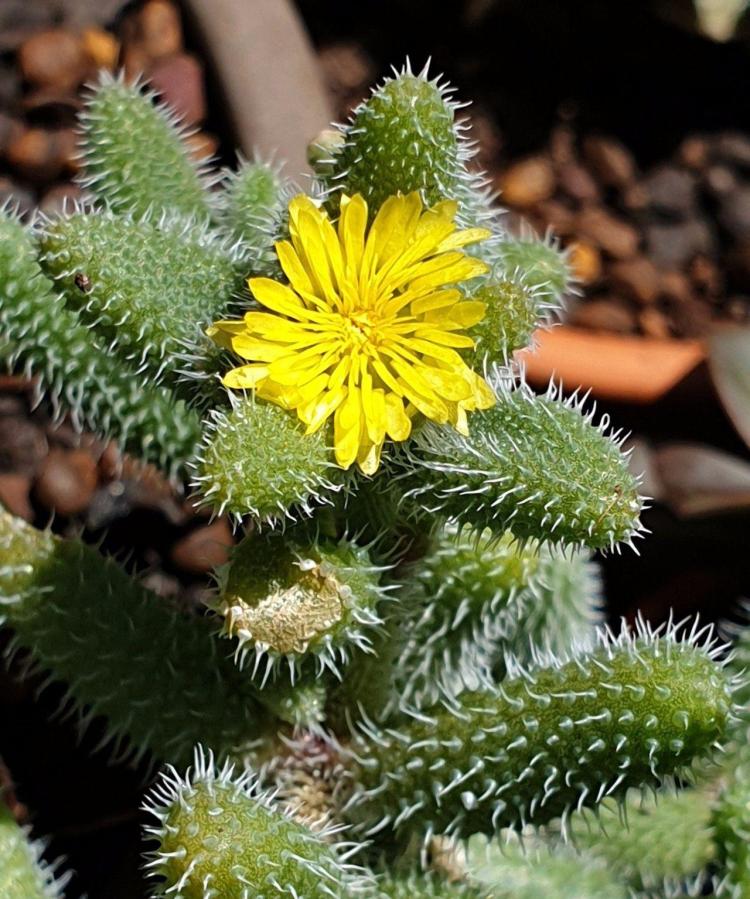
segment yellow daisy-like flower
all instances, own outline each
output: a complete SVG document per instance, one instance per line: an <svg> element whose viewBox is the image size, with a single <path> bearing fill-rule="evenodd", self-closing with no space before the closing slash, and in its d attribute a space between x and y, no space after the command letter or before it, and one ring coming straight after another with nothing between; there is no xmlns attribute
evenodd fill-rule
<svg viewBox="0 0 750 899"><path fill-rule="evenodd" d="M456 230L456 202L444 201L424 210L418 192L390 197L382 206L368 231L368 207L362 196L342 197L337 227L309 197L298 195L289 204L290 241L276 242L277 255L290 286L263 277L247 281L256 300L268 311L249 311L242 320L216 322L207 332L216 341L250 362L228 372L222 381L230 388L254 389L259 397L294 411L312 434L333 415L336 463L346 469L356 461L366 475L376 471L385 438L403 442L410 435L414 413L467 432L467 411L491 407L496 399L486 382L468 367L457 351L474 346L471 339L460 332L479 322L486 312L484 303L464 300L454 284L486 272L488 266L460 250L466 245L489 237L486 229Z"/></svg>

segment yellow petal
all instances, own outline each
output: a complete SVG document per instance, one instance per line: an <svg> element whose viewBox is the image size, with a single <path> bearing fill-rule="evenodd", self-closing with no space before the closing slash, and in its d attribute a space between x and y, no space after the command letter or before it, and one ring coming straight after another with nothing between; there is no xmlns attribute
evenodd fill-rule
<svg viewBox="0 0 750 899"><path fill-rule="evenodd" d="M376 388L371 390L365 399L364 390L362 396L362 401L367 432L371 440L375 443L382 443L386 429L386 420L385 391L381 388Z"/></svg>
<svg viewBox="0 0 750 899"><path fill-rule="evenodd" d="M442 328L461 329L471 328L485 317L487 305L479 301L460 302L446 309L436 309L425 314L425 321L435 324Z"/></svg>
<svg viewBox="0 0 750 899"><path fill-rule="evenodd" d="M318 347L314 347L315 355L297 361L284 358L272 362L268 367L270 377L276 382L282 385L296 386L300 389L314 379L323 374L335 361L330 354L321 355L317 354ZM328 384L329 376L326 372L324 387Z"/></svg>
<svg viewBox="0 0 750 899"><path fill-rule="evenodd" d="M432 257L440 241L449 235L455 227L452 223L434 219L432 228L426 230L419 239L415 238L411 244L400 254L392 259L389 265L382 271L378 273L378 289L385 293L392 293L406 284L418 274L418 269L425 264L426 257ZM415 234L420 230L424 216L415 230Z"/></svg>
<svg viewBox="0 0 750 899"><path fill-rule="evenodd" d="M374 474L379 466L383 440L377 442L367 442L361 445L357 456L357 460L360 470L367 476Z"/></svg>
<svg viewBox="0 0 750 899"><path fill-rule="evenodd" d="M422 369L415 365L410 365L395 357L392 361L393 367L400 376L399 384L402 378L407 381L411 387L427 397L432 397L435 393L433 386L422 376Z"/></svg>
<svg viewBox="0 0 750 899"><path fill-rule="evenodd" d="M415 316L452 306L456 304L461 296L460 292L455 289L448 289L427 294L415 300L411 304L411 313Z"/></svg>
<svg viewBox="0 0 750 899"><path fill-rule="evenodd" d="M367 239L359 268L357 283L357 289L361 305L365 308L373 308L377 297L383 292L376 280L377 260L375 252L377 242Z"/></svg>
<svg viewBox="0 0 750 899"><path fill-rule="evenodd" d="M437 252L437 247L443 239L447 238L456 228L455 223L449 218L435 214L434 210L427 209L422 212L412 232L411 239L403 255L412 262L420 258L430 256Z"/></svg>
<svg viewBox="0 0 750 899"><path fill-rule="evenodd" d="M455 348L473 348L475 342L470 338L464 335L441 330L437 328L425 328L415 332L415 336L420 337L432 342Z"/></svg>
<svg viewBox="0 0 750 899"><path fill-rule="evenodd" d="M307 425L306 434L313 434L320 428L346 397L346 389L341 386L320 395L298 409L299 418Z"/></svg>
<svg viewBox="0 0 750 899"><path fill-rule="evenodd" d="M318 208L309 196L302 194L298 194L290 201L288 206L290 235L294 243L297 239L299 232L299 220L301 212L306 212L312 215L319 216L320 212Z"/></svg>
<svg viewBox="0 0 750 899"><path fill-rule="evenodd" d="M472 387L468 382L457 376L455 371L448 371L429 366L424 366L419 369L421 375L439 396L452 401L464 400L472 395Z"/></svg>
<svg viewBox="0 0 750 899"><path fill-rule="evenodd" d="M296 409L303 401L298 391L295 387L290 387L277 384L269 378L261 382L257 388L257 394L260 398L265 399L287 409Z"/></svg>
<svg viewBox="0 0 750 899"><path fill-rule="evenodd" d="M416 319L411 316L399 316L393 322L388 324L387 333L388 337L399 335L400 336L408 335L424 326L425 323Z"/></svg>
<svg viewBox="0 0 750 899"><path fill-rule="evenodd" d="M440 243L448 237L455 229L454 218L458 204L454 201L441 201L423 213L415 230L415 242L424 247L424 251L435 252Z"/></svg>
<svg viewBox="0 0 750 899"><path fill-rule="evenodd" d="M479 376L466 366L462 372L456 372L456 377L462 377L466 383L470 386L470 393L468 397L459 401L458 405L468 411L472 411L489 408L496 403L496 399L495 395L487 383Z"/></svg>
<svg viewBox="0 0 750 899"><path fill-rule="evenodd" d="M308 309L297 294L289 288L269 278L260 277L248 279L248 285L255 299L266 307L276 312L294 319L301 320L307 318Z"/></svg>
<svg viewBox="0 0 750 899"><path fill-rule="evenodd" d="M337 359L340 342L337 338L328 339L327 335L314 335L314 340L303 349L301 344L295 344L294 348L278 367L283 365L290 371L302 371L325 360L327 365L331 365L334 360L334 353ZM272 372L273 377L276 372Z"/></svg>
<svg viewBox="0 0 750 899"><path fill-rule="evenodd" d="M362 358L358 354L356 363L359 376L359 383L361 391L361 400L364 414L366 419L368 415L372 398L373 380L371 372L367 364L362 365Z"/></svg>
<svg viewBox="0 0 750 899"><path fill-rule="evenodd" d="M301 289L297 291L310 309L315 309L319 314L314 317L314 322L325 322L330 321L332 314L339 314L332 309L332 305L329 300L316 294L316 293Z"/></svg>
<svg viewBox="0 0 750 899"><path fill-rule="evenodd" d="M472 228L455 232L439 244L438 248L438 252L442 252L459 248L488 238L492 236L492 231L482 228Z"/></svg>
<svg viewBox="0 0 750 899"><path fill-rule="evenodd" d="M320 223L318 232L323 243L327 257L333 282L336 288L345 279L344 262L344 258L338 236L328 217L326 215Z"/></svg>
<svg viewBox="0 0 750 899"><path fill-rule="evenodd" d="M351 357L347 355L341 358L332 372L329 377L329 388L333 390L343 385L349 373L351 366Z"/></svg>
<svg viewBox="0 0 750 899"><path fill-rule="evenodd" d="M401 389L398 383L397 377L389 370L386 364L379 355L373 357L372 361L372 365L375 372L390 390L395 392L397 395L401 395Z"/></svg>
<svg viewBox="0 0 750 899"><path fill-rule="evenodd" d="M226 349L232 349L232 339L235 335L240 334L246 329L243 320L237 321L217 321L206 329L206 335L214 341L218 345Z"/></svg>
<svg viewBox="0 0 750 899"><path fill-rule="evenodd" d="M342 404L336 409L334 417L334 454L338 465L346 469L350 467L356 459L359 451L361 424L361 410L359 404L358 390L350 388L348 395Z"/></svg>
<svg viewBox="0 0 750 899"><path fill-rule="evenodd" d="M359 427L361 419L361 406L358 388L349 385L346 398L338 410L338 418L340 426L343 430L350 430L355 427Z"/></svg>
<svg viewBox="0 0 750 899"><path fill-rule="evenodd" d="M419 192L415 191L405 196L399 195L389 197L381 206L370 229L366 243L373 244L372 251L381 267L397 253L401 252L411 238L419 219L422 208Z"/></svg>
<svg viewBox="0 0 750 899"><path fill-rule="evenodd" d="M327 375L322 374L303 384L295 384L294 387L298 393L300 398L300 405L305 405L324 394L328 380Z"/></svg>
<svg viewBox="0 0 750 899"><path fill-rule="evenodd" d="M491 408L497 401L496 396L489 384L480 376L469 369L470 378L473 384L473 396L476 408L481 409Z"/></svg>
<svg viewBox="0 0 750 899"><path fill-rule="evenodd" d="M411 432L411 421L405 412L403 402L400 397L392 393L388 393L385 397L386 427L387 434L395 441L403 441L407 439Z"/></svg>
<svg viewBox="0 0 750 899"><path fill-rule="evenodd" d="M367 203L359 193L352 197L344 195L341 200L340 215L338 226L339 239L344 252L345 264L353 275L359 267L365 244L365 237L368 215Z"/></svg>
<svg viewBox="0 0 750 899"><path fill-rule="evenodd" d="M444 199L434 204L428 211L428 213L452 222L455 218L458 208L458 203L456 200Z"/></svg>
<svg viewBox="0 0 750 899"><path fill-rule="evenodd" d="M231 348L235 353L243 358L260 362L272 362L289 353L289 347L260 340L246 333L235 335L231 340Z"/></svg>
<svg viewBox="0 0 750 899"><path fill-rule="evenodd" d="M399 382L402 392L418 410L428 418L439 423L444 423L448 421L448 407L443 401L433 395L429 398L424 396L419 393L408 383L403 378L399 378Z"/></svg>
<svg viewBox="0 0 750 899"><path fill-rule="evenodd" d="M461 356L454 350L448 348L417 337L409 337L408 342L410 347L428 357L436 359L452 367L460 367L465 364Z"/></svg>
<svg viewBox="0 0 750 899"><path fill-rule="evenodd" d="M293 289L299 291L312 292L312 282L303 264L291 243L288 241L277 241L274 246L282 269L290 282Z"/></svg>
<svg viewBox="0 0 750 899"><path fill-rule="evenodd" d="M304 210L299 213L298 223L299 235L294 244L311 278L315 292L323 296L331 308L336 308L339 302L339 296L333 280L333 275L324 237L324 219L319 215Z"/></svg>
<svg viewBox="0 0 750 899"><path fill-rule="evenodd" d="M409 282L409 288L413 290L426 289L433 289L448 284L453 284L476 277L487 272L489 268L485 262L457 253L450 253L422 263ZM451 257L449 265L438 265L438 261L444 261Z"/></svg>
<svg viewBox="0 0 750 899"><path fill-rule="evenodd" d="M261 312L247 312L244 317L245 327L250 334L259 334L275 341L290 343L295 343L305 335L306 329L312 327L307 323L304 328L297 322L290 321L280 316Z"/></svg>
<svg viewBox="0 0 750 899"><path fill-rule="evenodd" d="M241 318L237 320L222 320L215 322L207 328L207 334L216 331L222 331L231 334L235 334L241 332L244 328L244 322Z"/></svg>
<svg viewBox="0 0 750 899"><path fill-rule="evenodd" d="M469 436L468 418L463 404L458 403L453 411L453 414L451 422L457 431L464 436Z"/></svg>
<svg viewBox="0 0 750 899"><path fill-rule="evenodd" d="M400 288L408 284L408 290L414 294L414 300L418 297L417 291L420 286L417 279L424 279L463 261L467 258L461 251L453 251L447 253L431 255L427 258L417 258L408 265L404 265L397 278L393 272L388 279L389 285ZM408 254L404 254L402 261L406 259Z"/></svg>
<svg viewBox="0 0 750 899"><path fill-rule="evenodd" d="M262 381L268 377L268 367L261 365L247 365L235 368L226 373L222 379L222 383L229 388L244 389L253 389Z"/></svg>

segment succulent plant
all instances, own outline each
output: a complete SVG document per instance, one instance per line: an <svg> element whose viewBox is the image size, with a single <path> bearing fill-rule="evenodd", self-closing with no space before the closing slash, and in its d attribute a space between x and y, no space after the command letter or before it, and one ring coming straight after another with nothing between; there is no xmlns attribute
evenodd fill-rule
<svg viewBox="0 0 750 899"><path fill-rule="evenodd" d="M680 891L691 877L736 897L747 889L745 776L714 763L720 749L738 735L736 693L748 684L706 633L679 627L602 629L601 589L591 551L618 549L641 535L642 498L622 439L575 394L532 392L512 360L560 305L571 280L565 255L553 241L505 234L483 178L467 166L472 152L447 85L407 66L384 81L339 130L320 136L310 154L318 176L308 196L298 194L275 166L255 159L223 174L194 166L177 119L141 87L111 76L94 85L81 118L86 205L27 226L7 207L0 215L0 354L10 367L33 375L56 413L160 468L211 514L230 516L239 534L228 563L215 570L202 607L174 605L83 538L62 537L0 512L0 619L25 667L66 686L65 700L83 726L100 717L116 757L169 765L148 794L148 867L153 895L185 899L313 897L571 896L626 897L638 889ZM0 880L9 896L58 896L59 890L18 827L2 810ZM664 797L625 830L616 818L640 788ZM506 852L475 866L471 847L478 834L511 841ZM584 808L612 829L611 847L580 830ZM456 865L434 864L429 851L437 840L454 848ZM714 785L671 797L666 787L700 777ZM680 843L675 857L658 849L665 834ZM532 843L533 854L523 857L511 832Z"/></svg>
<svg viewBox="0 0 750 899"><path fill-rule="evenodd" d="M14 818L10 810L0 798L0 892L5 899L62 899L64 887L70 878L69 872L58 877L56 871L60 865L59 860L51 865L43 861L44 842L30 839L28 828L20 826Z"/></svg>
<svg viewBox="0 0 750 899"><path fill-rule="evenodd" d="M230 763L216 769L213 757L197 750L194 765L183 778L173 768L163 774L146 800L146 810L159 822L147 828L146 834L159 844L149 855L148 871L161 882L157 895L178 895L187 899L203 899L209 895L230 899L282 895L318 898L365 894L370 883L363 870L345 860L352 846L332 839L338 834L335 826L316 831L295 820L291 813L275 806L271 797L260 789L255 776L247 773L236 775Z"/></svg>

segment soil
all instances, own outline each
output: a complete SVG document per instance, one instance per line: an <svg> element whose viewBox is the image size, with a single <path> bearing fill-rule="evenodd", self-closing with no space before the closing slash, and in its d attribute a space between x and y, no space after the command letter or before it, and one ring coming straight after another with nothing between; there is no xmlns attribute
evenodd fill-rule
<svg viewBox="0 0 750 899"><path fill-rule="evenodd" d="M447 32L433 16L429 27L433 73L443 72L476 102L468 112L478 144L476 164L488 173L501 205L508 209L507 227L517 233L530 225L539 235L554 233L569 250L578 287L567 306L566 320L584 328L656 337L701 338L719 324L750 322L750 137L740 129L747 113L739 105L731 110L722 90L711 121L704 123L700 108L675 116L687 85L676 85L664 73L668 59L690 53L705 60L707 82L717 82L726 66L750 81L747 59L732 44L719 59L718 47L651 18L644 25L647 37L657 32L663 42L657 58L633 60L625 50L605 59L606 39L597 32L594 52L582 46L598 22L598 12L585 2L578 4L581 22L570 20L564 4L527 3L489 3L467 3L452 23L457 30L449 53ZM320 58L340 119L344 120L383 71L385 35L377 31L346 40L330 34L313 14L315 3L303 3L321 42ZM570 58L553 55L560 68L547 85L531 98L530 88L551 63L532 43L545 38L535 24L555 21L570 46ZM515 36L507 71L497 72L492 56L469 54L491 34L511 33ZM617 89L626 75L638 83L653 77L648 100L664 104L661 110L649 108L642 94L617 94L605 109L599 93L601 81ZM519 67L523 79L510 79L513 64L518 64L519 47L527 47L535 68ZM631 30L642 15L637 8L622 16L622 27ZM639 110L650 127L632 133L631 119ZM402 60L408 51L421 67L423 58L414 47L390 58ZM530 104L523 112L514 105L524 96ZM585 74L581 60L575 61L575 52L586 53Z"/></svg>

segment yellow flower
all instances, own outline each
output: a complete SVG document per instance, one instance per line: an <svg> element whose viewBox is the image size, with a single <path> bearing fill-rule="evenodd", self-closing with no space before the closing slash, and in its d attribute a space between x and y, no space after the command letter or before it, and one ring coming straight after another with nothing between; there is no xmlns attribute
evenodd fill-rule
<svg viewBox="0 0 750 899"><path fill-rule="evenodd" d="M457 351L474 345L462 331L483 319L485 304L462 299L454 284L486 272L487 265L461 251L465 245L486 238L490 232L479 228L458 231L454 222L456 203L446 200L424 210L418 192L388 198L367 230L368 210L363 196L342 197L337 228L309 197L298 195L289 204L290 241L278 241L275 249L290 286L265 278L251 278L248 283L255 298L266 310L246 312L243 320L216 322L207 332L217 342L251 363L229 371L222 381L230 388L254 389L259 397L294 411L312 434L333 415L335 460L344 469L356 462L366 475L376 471L385 438L403 442L409 435L416 412L466 433L468 411L491 407L495 398L487 383L467 366Z"/></svg>

